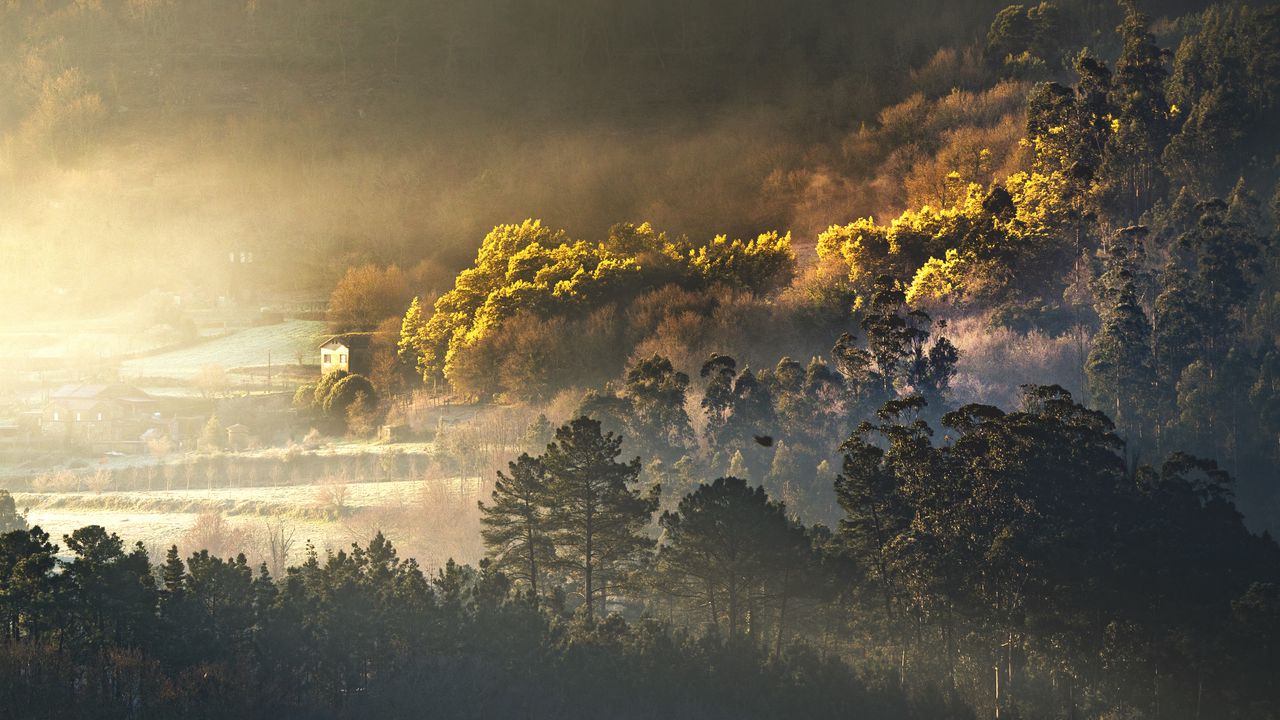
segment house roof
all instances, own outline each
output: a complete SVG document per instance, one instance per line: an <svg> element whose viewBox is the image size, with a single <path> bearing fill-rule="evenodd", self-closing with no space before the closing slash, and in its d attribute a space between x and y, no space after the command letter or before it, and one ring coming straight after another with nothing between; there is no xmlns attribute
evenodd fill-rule
<svg viewBox="0 0 1280 720"><path fill-rule="evenodd" d="M318 348L324 348L334 344L338 344L351 349L366 349L370 344L374 333L366 332L362 333L346 333L331 336L322 343Z"/></svg>
<svg viewBox="0 0 1280 720"><path fill-rule="evenodd" d="M109 399L144 400L151 399L149 395L141 390L122 383L112 384L67 384L60 387L51 394L50 400L105 400Z"/></svg>
<svg viewBox="0 0 1280 720"><path fill-rule="evenodd" d="M91 398L84 399L80 398L55 398L50 403L50 407L64 407L70 410L77 410L79 411L92 410L103 405L105 401L97 399Z"/></svg>

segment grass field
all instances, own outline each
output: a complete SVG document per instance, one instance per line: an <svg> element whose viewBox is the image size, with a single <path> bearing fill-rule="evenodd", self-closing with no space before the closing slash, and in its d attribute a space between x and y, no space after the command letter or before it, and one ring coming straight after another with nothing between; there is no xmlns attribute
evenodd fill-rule
<svg viewBox="0 0 1280 720"><path fill-rule="evenodd" d="M318 355L318 347L326 335L326 325L322 321L290 320L278 324L246 328L181 349L128 360L121 364L121 375L125 378L169 378L183 380L192 380L206 368L217 367L230 371L237 368L264 367L270 362L277 367L316 364Z"/></svg>

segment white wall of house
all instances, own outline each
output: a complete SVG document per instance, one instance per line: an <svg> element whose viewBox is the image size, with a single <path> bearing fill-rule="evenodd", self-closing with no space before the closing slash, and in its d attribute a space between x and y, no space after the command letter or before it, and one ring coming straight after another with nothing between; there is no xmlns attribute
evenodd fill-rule
<svg viewBox="0 0 1280 720"><path fill-rule="evenodd" d="M350 349L342 343L333 342L321 347L321 371L323 375L336 370L341 370L349 372Z"/></svg>

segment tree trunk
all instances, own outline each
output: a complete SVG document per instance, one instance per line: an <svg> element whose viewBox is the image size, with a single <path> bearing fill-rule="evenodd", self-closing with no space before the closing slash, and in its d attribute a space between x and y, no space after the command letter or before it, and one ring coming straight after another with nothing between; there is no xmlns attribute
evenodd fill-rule
<svg viewBox="0 0 1280 720"><path fill-rule="evenodd" d="M531 590L535 599L538 595L537 588L537 576L535 552L534 530L531 523L527 527L527 535L530 581Z"/></svg>
<svg viewBox="0 0 1280 720"><path fill-rule="evenodd" d="M707 583L708 600L710 619L711 625L718 630L718 617L714 587L711 580L708 578Z"/></svg>
<svg viewBox="0 0 1280 720"><path fill-rule="evenodd" d="M1000 684L1000 668L998 662L994 669L994 678L995 682L994 689L994 716L996 720L999 720L1000 716L1000 703L1001 699Z"/></svg>
<svg viewBox="0 0 1280 720"><path fill-rule="evenodd" d="M590 541L588 540L587 547L584 577L584 591L588 623L591 624L594 620L594 614L592 578L592 571Z"/></svg>
<svg viewBox="0 0 1280 720"><path fill-rule="evenodd" d="M738 611L738 604L736 579L731 574L728 585L728 625L730 638L737 636Z"/></svg>
<svg viewBox="0 0 1280 720"><path fill-rule="evenodd" d="M784 586L780 600L777 631L774 657L776 661L780 659L783 643L787 604L788 596Z"/></svg>

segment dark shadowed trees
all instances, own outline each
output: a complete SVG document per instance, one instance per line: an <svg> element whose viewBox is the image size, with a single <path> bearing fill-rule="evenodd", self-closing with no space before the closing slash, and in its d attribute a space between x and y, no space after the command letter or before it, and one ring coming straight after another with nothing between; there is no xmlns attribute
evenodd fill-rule
<svg viewBox="0 0 1280 720"><path fill-rule="evenodd" d="M639 457L627 463L618 462L623 438L613 433L602 433L600 422L586 417L580 417L556 430L555 438L541 459L548 477L550 504L549 523L557 554L556 566L568 574L579 588L588 620L595 618L597 600L604 608L609 584L623 582L641 552L653 544L643 533L658 505L658 487L643 492L635 487L641 470Z"/></svg>
<svg viewBox="0 0 1280 720"><path fill-rule="evenodd" d="M665 512L658 522L664 533L656 562L660 591L680 597L706 612L707 621L717 626L723 621L730 637L747 630L744 618L750 617L752 624L759 624L758 613L767 604L782 603L808 569L808 543L803 529L788 519L784 505L770 500L762 487L750 487L743 479L726 477L701 485L681 500L676 510Z"/></svg>
<svg viewBox="0 0 1280 720"><path fill-rule="evenodd" d="M651 448L651 453L673 462L695 445L693 432L685 406L689 377L684 373L674 369L670 360L655 354L634 364L626 374L625 391L630 400L633 419L631 433Z"/></svg>
<svg viewBox="0 0 1280 720"><path fill-rule="evenodd" d="M76 631L87 643L99 647L114 645L129 647L139 644L153 629L152 625L155 599L155 583L146 551L140 543L126 553L122 539L99 526L89 526L79 529L64 538L67 547L76 557L64 567L66 590L73 599L71 605L77 612Z"/></svg>
<svg viewBox="0 0 1280 720"><path fill-rule="evenodd" d="M1095 337L1086 364L1086 372L1095 405L1106 409L1115 422L1132 434L1135 441L1140 442L1150 421L1154 407L1156 374L1152 358L1151 329L1150 322L1140 302L1139 274L1145 228L1129 228L1113 241L1109 250L1106 270L1099 279L1095 293L1101 326Z"/></svg>
<svg viewBox="0 0 1280 720"><path fill-rule="evenodd" d="M509 464L509 476L499 472L490 504L480 503L482 529L481 534L494 567L507 573L511 578L525 581L534 597L538 595L540 579L555 559L554 547L549 536L550 493L548 472L541 460L525 453Z"/></svg>

